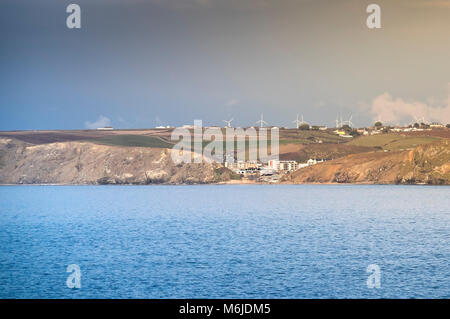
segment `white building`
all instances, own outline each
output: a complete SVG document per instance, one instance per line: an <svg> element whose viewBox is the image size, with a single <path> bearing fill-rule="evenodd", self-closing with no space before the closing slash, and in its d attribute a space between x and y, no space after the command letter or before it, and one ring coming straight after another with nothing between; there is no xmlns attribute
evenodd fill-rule
<svg viewBox="0 0 450 319"><path fill-rule="evenodd" d="M434 122L430 124L430 128L444 128L444 125L440 123L436 122Z"/></svg>
<svg viewBox="0 0 450 319"><path fill-rule="evenodd" d="M277 171L268 167L265 167L260 170L261 177L262 176L269 176L274 175L278 172Z"/></svg>
<svg viewBox="0 0 450 319"><path fill-rule="evenodd" d="M225 161L224 166L234 171L246 170L251 169L255 170L256 169L260 166L257 161L241 161L233 162Z"/></svg>
<svg viewBox="0 0 450 319"><path fill-rule="evenodd" d="M322 160L313 159L309 159L307 162L308 166L315 165L319 163L320 163L324 162L323 158Z"/></svg>
<svg viewBox="0 0 450 319"><path fill-rule="evenodd" d="M282 170L283 171L294 171L298 169L298 163L295 161L284 161L274 160L270 160L268 163L268 167L271 169L278 171Z"/></svg>

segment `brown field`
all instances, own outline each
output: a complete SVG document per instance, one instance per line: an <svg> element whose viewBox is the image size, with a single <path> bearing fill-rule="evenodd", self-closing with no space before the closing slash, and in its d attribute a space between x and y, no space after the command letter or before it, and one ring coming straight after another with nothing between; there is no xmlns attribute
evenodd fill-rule
<svg viewBox="0 0 450 319"><path fill-rule="evenodd" d="M155 136L170 138L170 129L159 130L157 129L151 129L147 130L118 130L108 131L86 130L60 130L36 131L22 131L0 132L0 137L8 137L17 139L27 143L36 145L53 143L58 142L83 141L92 141L114 136L123 135Z"/></svg>
<svg viewBox="0 0 450 319"><path fill-rule="evenodd" d="M280 160L294 160L300 162L304 162L311 158L320 159L325 159L327 160L339 158L350 154L354 154L368 152L376 150L371 147L350 145L346 144L309 144L305 145L301 144L288 144L286 145L280 145Z"/></svg>
<svg viewBox="0 0 450 319"><path fill-rule="evenodd" d="M290 129L280 129L280 159L285 160L294 160L302 162L312 158L334 159L349 155L384 149L390 151L413 148L419 145L429 143L441 138L450 138L450 129L403 133L392 133L366 137L361 137L350 140L342 140L331 132L301 131ZM173 129L128 129L124 130L101 131L95 130L70 130L22 131L0 132L0 137L10 137L34 145L48 144L58 142L89 141L97 144L123 146L158 147L170 147L175 143L170 138ZM318 143L319 139L323 143Z"/></svg>
<svg viewBox="0 0 450 319"><path fill-rule="evenodd" d="M425 136L435 137L446 138L450 138L450 129L434 129L430 131L412 132L404 132L400 134L404 134L406 136L416 136L420 137Z"/></svg>

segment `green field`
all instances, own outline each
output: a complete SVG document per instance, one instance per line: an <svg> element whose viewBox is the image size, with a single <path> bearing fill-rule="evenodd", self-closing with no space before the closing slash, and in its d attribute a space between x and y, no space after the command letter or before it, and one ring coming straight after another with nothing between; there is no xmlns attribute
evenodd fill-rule
<svg viewBox="0 0 450 319"><path fill-rule="evenodd" d="M363 136L351 139L342 138L329 132L286 130L280 132L280 145L287 144L307 144L318 143L319 139L323 143L346 143L346 145L360 146L376 148L383 150L393 151L407 149L411 149L423 144L431 143L440 139L439 137L421 136L403 136L399 134L384 134L369 136ZM162 148L171 148L179 141L168 141L160 137L155 136L133 135L113 135L90 140L95 143L105 145L120 146L139 147ZM212 141L202 141L203 148ZM245 142L247 151L249 146L248 137ZM270 137L266 144L270 147ZM227 149L224 141L223 150ZM235 149L237 144L235 141ZM193 143L193 138L190 142Z"/></svg>
<svg viewBox="0 0 450 319"><path fill-rule="evenodd" d="M356 138L347 144L350 145L372 147L380 148L380 149L392 151L406 149L411 149L416 147L420 145L431 143L435 141L440 140L440 138L427 136L404 136L397 134L380 134L378 135L368 136L364 136Z"/></svg>
<svg viewBox="0 0 450 319"><path fill-rule="evenodd" d="M349 141L349 139L341 137L331 132L313 131L312 130L306 131L291 129L293 130L280 130L280 144L307 144L316 143L320 140L323 143L344 143Z"/></svg>
<svg viewBox="0 0 450 319"><path fill-rule="evenodd" d="M118 146L139 147L162 148L171 148L180 141L169 141L163 138L155 136L133 135L111 135L103 137L89 140L94 143L104 145ZM279 143L282 145L285 144L307 144L318 143L320 140L323 143L339 143L348 142L348 140L329 132L310 131L290 130L281 130ZM248 136L245 140L245 148L247 152L249 148L249 140ZM212 142L203 140L202 143L203 148ZM270 135L266 146L271 147ZM191 149L195 149L193 144L194 140L191 137ZM223 146L223 151L226 152L226 144L224 141ZM235 141L235 148L237 148L237 141ZM257 145L260 144L258 140Z"/></svg>
<svg viewBox="0 0 450 319"><path fill-rule="evenodd" d="M90 141L97 144L116 146L143 147L160 148L172 148L173 144L170 143L161 138L157 137L150 136L136 135L111 135L113 136L108 136L97 139L91 140Z"/></svg>

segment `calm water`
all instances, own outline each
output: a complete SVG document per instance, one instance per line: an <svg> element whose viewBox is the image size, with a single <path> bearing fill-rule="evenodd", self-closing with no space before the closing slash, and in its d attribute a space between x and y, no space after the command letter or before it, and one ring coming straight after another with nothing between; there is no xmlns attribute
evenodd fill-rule
<svg viewBox="0 0 450 319"><path fill-rule="evenodd" d="M36 186L0 187L0 298L267 298L429 298L450 297L450 187L390 186L287 186ZM66 285L68 264L79 264L82 273L80 289L69 289ZM380 289L368 289L366 268L370 264L379 264L382 273Z"/></svg>

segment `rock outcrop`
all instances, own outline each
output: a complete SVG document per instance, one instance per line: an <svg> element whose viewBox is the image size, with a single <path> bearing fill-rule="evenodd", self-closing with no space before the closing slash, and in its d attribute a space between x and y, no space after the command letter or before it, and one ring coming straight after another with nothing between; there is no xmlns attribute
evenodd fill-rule
<svg viewBox="0 0 450 319"><path fill-rule="evenodd" d="M436 143L421 145L412 150L389 152L370 152L350 155L337 159L301 169L288 176L284 181L290 183L354 183L377 184L450 184L450 143L448 139Z"/></svg>
<svg viewBox="0 0 450 319"><path fill-rule="evenodd" d="M200 164L176 164L172 161L171 154L172 150L161 148L126 147L99 145L88 142L67 142L33 145L9 138L0 138L0 184L153 184L157 183L176 184L190 184L211 183L225 181L230 179L230 172L217 164L204 163Z"/></svg>

